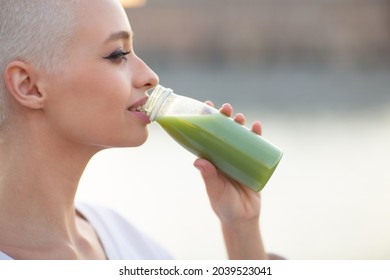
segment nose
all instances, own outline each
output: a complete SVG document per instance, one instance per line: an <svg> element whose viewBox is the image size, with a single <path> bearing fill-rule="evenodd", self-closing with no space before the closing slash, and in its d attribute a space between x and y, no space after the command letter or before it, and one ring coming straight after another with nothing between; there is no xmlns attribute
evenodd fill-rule
<svg viewBox="0 0 390 280"><path fill-rule="evenodd" d="M136 73L133 77L133 86L137 88L146 91L157 86L159 82L159 78L157 74L141 59L138 57L135 58L139 61L136 65Z"/></svg>

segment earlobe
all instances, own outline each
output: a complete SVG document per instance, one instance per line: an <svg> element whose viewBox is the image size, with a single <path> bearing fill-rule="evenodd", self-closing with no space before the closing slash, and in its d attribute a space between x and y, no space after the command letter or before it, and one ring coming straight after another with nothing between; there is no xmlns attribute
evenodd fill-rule
<svg viewBox="0 0 390 280"><path fill-rule="evenodd" d="M22 61L13 61L7 65L4 73L6 85L8 90L10 94L17 103L26 107L33 109L42 109L44 102L44 96L39 90L37 83L37 74L34 68L30 65Z"/></svg>

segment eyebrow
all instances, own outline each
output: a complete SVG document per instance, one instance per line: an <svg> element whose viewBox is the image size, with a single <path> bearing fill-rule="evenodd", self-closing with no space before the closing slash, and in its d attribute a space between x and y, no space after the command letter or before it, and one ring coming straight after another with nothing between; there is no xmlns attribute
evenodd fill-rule
<svg viewBox="0 0 390 280"><path fill-rule="evenodd" d="M105 43L118 40L127 40L133 36L133 34L127 31L120 31L118 32L112 33L105 41Z"/></svg>

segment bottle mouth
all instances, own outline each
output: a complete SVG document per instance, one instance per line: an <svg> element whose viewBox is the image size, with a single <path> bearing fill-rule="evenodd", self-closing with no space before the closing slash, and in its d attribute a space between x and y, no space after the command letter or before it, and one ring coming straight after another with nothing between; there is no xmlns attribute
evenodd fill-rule
<svg viewBox="0 0 390 280"><path fill-rule="evenodd" d="M158 85L153 89L150 90L153 91L149 94L149 97L146 103L142 106L141 110L145 112L151 121L154 121L160 109L164 103L166 99L173 91L172 89L163 87L164 86Z"/></svg>

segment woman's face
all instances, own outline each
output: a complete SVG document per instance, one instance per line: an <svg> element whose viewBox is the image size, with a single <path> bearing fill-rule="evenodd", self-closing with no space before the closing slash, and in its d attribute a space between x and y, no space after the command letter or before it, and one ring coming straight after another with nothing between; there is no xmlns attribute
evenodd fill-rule
<svg viewBox="0 0 390 280"><path fill-rule="evenodd" d="M68 57L59 74L46 74L45 81L42 88L47 96L45 111L50 129L54 131L54 136L77 144L94 146L99 148L110 147L137 146L143 144L147 138L147 128L148 120L144 113L136 112L136 108L145 103L147 90L157 85L158 77L144 62L135 55L132 43L132 31L125 12L117 0L97 0L93 1L82 1L84 5L82 15L73 38L67 52Z"/></svg>

